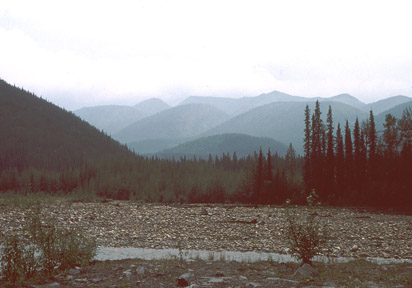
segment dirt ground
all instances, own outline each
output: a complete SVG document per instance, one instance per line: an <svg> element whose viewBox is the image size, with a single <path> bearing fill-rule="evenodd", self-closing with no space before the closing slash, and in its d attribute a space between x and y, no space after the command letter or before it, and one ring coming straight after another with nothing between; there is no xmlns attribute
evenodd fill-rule
<svg viewBox="0 0 412 288"><path fill-rule="evenodd" d="M173 260L159 260L153 261L131 260L96 262L86 267L67 271L51 279L37 279L37 285L25 284L21 287L35 287L39 288L58 287L181 287L226 287L399 287L412 287L412 264L403 264L377 265L361 260L343 264L328 264L314 263L314 267L320 274L315 276L303 276L295 275L295 271L299 268L299 264L281 264L269 262L247 263L217 261L209 262L201 260L186 262L175 259Z"/></svg>

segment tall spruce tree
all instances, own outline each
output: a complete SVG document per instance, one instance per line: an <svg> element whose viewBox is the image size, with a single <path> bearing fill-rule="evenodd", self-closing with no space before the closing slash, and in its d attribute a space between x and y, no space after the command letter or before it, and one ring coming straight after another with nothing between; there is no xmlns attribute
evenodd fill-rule
<svg viewBox="0 0 412 288"><path fill-rule="evenodd" d="M286 164L289 176L289 181L292 183L294 183L295 170L296 160L296 155L295 150L293 147L292 143L290 143L287 153L285 157Z"/></svg>
<svg viewBox="0 0 412 288"><path fill-rule="evenodd" d="M368 133L369 147L368 152L369 150L368 156L369 154L369 159L373 159L375 157L376 151L377 141L377 137L375 123L373 111L371 109L369 119L369 129Z"/></svg>
<svg viewBox="0 0 412 288"><path fill-rule="evenodd" d="M321 118L321 114L319 101L316 101L314 113L312 116L311 155L311 160L312 188L317 189L318 193L321 198L324 198L324 194L322 190L323 182L323 166L324 168L323 153L324 127L323 122Z"/></svg>
<svg viewBox="0 0 412 288"><path fill-rule="evenodd" d="M338 123L336 135L336 179L335 200L340 202L344 195L343 194L345 190L345 165L344 152L343 139L340 126L340 123Z"/></svg>
<svg viewBox="0 0 412 288"><path fill-rule="evenodd" d="M353 145L352 141L351 130L349 126L348 120L346 120L345 129L345 178L347 185L348 188L353 186L354 177L353 160Z"/></svg>
<svg viewBox="0 0 412 288"><path fill-rule="evenodd" d="M398 133L396 123L397 125L397 119L391 114L387 114L385 118L384 129L383 137L385 148L385 156L388 158L393 158L396 154L398 150Z"/></svg>
<svg viewBox="0 0 412 288"><path fill-rule="evenodd" d="M334 191L334 183L335 169L334 140L333 131L334 129L333 124L332 109L330 105L329 107L327 117L327 143L326 158L325 185L325 191L330 191L330 192Z"/></svg>
<svg viewBox="0 0 412 288"><path fill-rule="evenodd" d="M266 181L272 181L272 157L270 148L268 148L266 165L265 178Z"/></svg>
<svg viewBox="0 0 412 288"><path fill-rule="evenodd" d="M304 122L305 126L304 131L304 157L305 159L303 175L304 183L305 183L306 193L310 192L312 188L311 179L311 142L311 129L310 114L310 110L309 105L306 105L304 116L305 118Z"/></svg>
<svg viewBox="0 0 412 288"><path fill-rule="evenodd" d="M258 156L258 162L255 171L254 180L254 184L253 197L252 195L253 200L256 204L260 203L262 199L261 199L263 187L264 178L263 169L264 162L262 149L260 148Z"/></svg>
<svg viewBox="0 0 412 288"><path fill-rule="evenodd" d="M359 183L361 175L362 164L361 157L361 134L359 122L358 118L357 117L354 126L353 134L354 162L354 183L356 188L358 189L359 187Z"/></svg>

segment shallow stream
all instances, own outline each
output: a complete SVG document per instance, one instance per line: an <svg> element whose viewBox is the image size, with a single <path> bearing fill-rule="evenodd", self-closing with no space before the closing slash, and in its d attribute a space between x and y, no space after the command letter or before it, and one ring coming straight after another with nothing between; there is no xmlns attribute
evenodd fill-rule
<svg viewBox="0 0 412 288"><path fill-rule="evenodd" d="M119 248L109 247L98 247L95 259L100 261L111 260L138 259L151 260L174 259L182 259L186 261L196 260L215 261L228 261L247 262L270 261L280 263L295 262L299 262L290 255L286 254L250 252L224 251L187 250L171 249L152 249L123 247ZM377 257L366 257L365 260L378 264L387 264L412 263L412 259L379 258ZM335 257L316 256L313 261L325 262L323 263L331 262L344 263L357 259L350 257Z"/></svg>

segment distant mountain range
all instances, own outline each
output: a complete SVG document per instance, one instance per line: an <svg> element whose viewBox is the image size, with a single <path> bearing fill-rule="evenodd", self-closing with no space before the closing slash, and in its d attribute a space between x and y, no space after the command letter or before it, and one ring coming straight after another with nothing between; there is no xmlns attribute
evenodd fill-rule
<svg viewBox="0 0 412 288"><path fill-rule="evenodd" d="M74 111L76 115L93 125L97 128L111 134L117 133L131 124L141 119L171 108L167 103L157 98L151 98L140 103L134 106L106 105L89 107L85 107Z"/></svg>
<svg viewBox="0 0 412 288"><path fill-rule="evenodd" d="M178 158L182 156L186 156L191 157L195 156L204 159L208 159L209 155L213 156L221 156L228 153L231 158L236 151L237 158L245 157L248 155L252 154L260 149L266 153L269 148L280 156L284 156L288 148L286 145L270 138L266 137L255 137L243 134L227 133L229 134L224 134L198 138L198 139L181 144L173 148L164 150L156 153L161 156Z"/></svg>
<svg viewBox="0 0 412 288"><path fill-rule="evenodd" d="M316 97L308 98L291 95L277 91L259 95L255 97L229 98L190 96L174 108L159 99L150 99L133 106L121 106L91 107L79 109L74 113L99 128L109 133L117 140L126 144L137 153L142 154L163 153L178 153L170 149L189 141L193 141L203 137L202 141L206 141L205 137L217 135L237 133L257 137L268 137L280 142L286 146L292 143L298 153L302 153L304 108L308 104L313 112L315 100L319 100L321 104L322 117L326 120L328 105L332 106L335 128L338 121L343 125L347 119L352 125L357 117L362 120L367 118L370 110L374 111L378 128L382 125L381 121L389 111L395 115L400 108L395 107L406 107L412 98L400 95L367 104L348 94L342 94L327 98ZM190 145L201 145L200 150L207 146L195 141Z"/></svg>

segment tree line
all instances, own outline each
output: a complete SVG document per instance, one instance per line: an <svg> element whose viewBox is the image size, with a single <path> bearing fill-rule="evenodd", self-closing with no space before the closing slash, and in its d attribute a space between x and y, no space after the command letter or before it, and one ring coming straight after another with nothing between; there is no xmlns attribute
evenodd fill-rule
<svg viewBox="0 0 412 288"><path fill-rule="evenodd" d="M412 111L411 107L404 110L402 117L398 119L390 114L386 115L383 131L377 131L375 124L373 111L370 111L369 118L360 122L357 118L352 129L347 120L343 128L338 122L335 133L332 112L330 105L325 123L323 122L318 102L312 115L307 105L305 111L304 150L305 163L303 170L304 182L306 193L315 188L322 201L334 205L360 205L393 207L394 206L407 206L412 197L412 182L411 178L412 166Z"/></svg>
<svg viewBox="0 0 412 288"><path fill-rule="evenodd" d="M42 192L52 195L77 195L87 197L99 197L147 202L171 203L175 202L186 203L246 203L279 204L290 197L290 190L299 191L297 182L302 178L298 172L299 166L303 167L303 161L298 157L294 158L288 162L282 157L268 152L266 158L261 151L238 160L235 152L232 156L227 153L214 157L210 155L208 159L184 158L176 159L163 159L155 157L146 157L140 156L126 157L84 164L80 166L70 166L60 170L41 169L32 167L27 167L20 169L10 167L0 171L0 192L14 191L23 194L37 193ZM291 165L295 171L291 172Z"/></svg>

